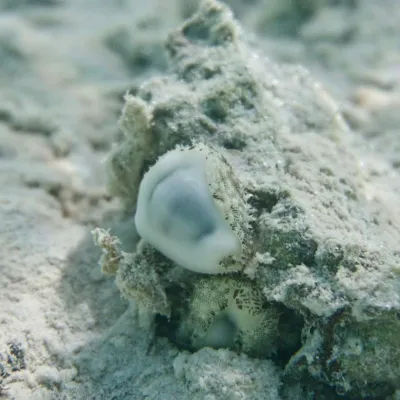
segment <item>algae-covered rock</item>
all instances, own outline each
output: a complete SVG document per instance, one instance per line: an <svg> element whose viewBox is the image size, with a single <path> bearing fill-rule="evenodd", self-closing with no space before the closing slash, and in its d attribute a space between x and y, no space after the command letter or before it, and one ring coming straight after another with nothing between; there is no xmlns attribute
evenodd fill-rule
<svg viewBox="0 0 400 400"><path fill-rule="evenodd" d="M199 11L168 37L166 47L170 64L170 74L145 82L135 96L127 95L121 122L125 137L111 156L109 164L110 187L124 199L128 209L135 207L140 183L147 170L163 155L179 146L190 146L199 142L211 147L226 159L244 190L251 195L247 200L254 211L252 226L252 258L242 273L243 279L253 278L267 301L291 311L296 318L284 320L288 314L283 313L278 328L293 320L305 319L291 327L298 337L302 337L301 349L291 347L286 366L286 375L300 374L305 383L311 377L355 398L382 398L400 388L399 344L400 280L400 233L399 194L386 183L388 174L396 181L400 178L390 165L373 154L358 154L353 144L355 138L344 122L333 99L301 66L275 64L248 43L245 34L225 6L211 0L203 3ZM181 268L167 261L164 269L147 262L147 268L157 270L157 282L166 289L176 283L184 287L181 295L184 302L197 276L171 272ZM171 299L166 291L169 305L175 304L177 294ZM159 252L148 250L148 258ZM280 350L287 355L289 346ZM377 172L376 164L385 166Z"/></svg>

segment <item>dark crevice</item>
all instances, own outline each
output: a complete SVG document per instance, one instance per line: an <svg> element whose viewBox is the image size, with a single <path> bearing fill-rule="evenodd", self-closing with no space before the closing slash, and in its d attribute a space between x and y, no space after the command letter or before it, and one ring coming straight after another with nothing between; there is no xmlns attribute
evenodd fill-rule
<svg viewBox="0 0 400 400"><path fill-rule="evenodd" d="M265 210L266 212L271 213L275 205L279 202L280 198L277 193L273 192L259 191L250 191L248 192L252 195L249 201L250 205L256 210L258 215L262 214Z"/></svg>
<svg viewBox="0 0 400 400"><path fill-rule="evenodd" d="M304 319L301 315L290 309L282 305L277 305L280 309L280 316L278 326L279 336L277 352L270 358L279 366L284 368L291 358L302 346L301 338L301 334L304 324Z"/></svg>

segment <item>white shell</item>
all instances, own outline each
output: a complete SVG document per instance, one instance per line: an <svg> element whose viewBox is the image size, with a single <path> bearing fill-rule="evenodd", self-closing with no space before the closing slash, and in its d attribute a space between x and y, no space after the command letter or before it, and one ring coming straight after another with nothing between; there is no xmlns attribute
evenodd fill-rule
<svg viewBox="0 0 400 400"><path fill-rule="evenodd" d="M222 261L228 257L240 258L242 251L241 241L228 222L214 200L211 192L207 174L207 152L203 151L206 146L201 146L188 149L182 148L170 151L162 157L158 161L145 175L140 185L139 190L135 220L136 227L140 236L163 254L181 266L195 272L213 274L229 272Z"/></svg>
<svg viewBox="0 0 400 400"><path fill-rule="evenodd" d="M246 279L225 275L211 278L203 278L196 282L188 304L187 312L182 315L177 332L178 340L189 345L194 349L199 349L203 347L224 348L229 348L257 356L263 357L270 354L275 350L278 332L279 310L272 304L266 302L261 290L254 282Z"/></svg>

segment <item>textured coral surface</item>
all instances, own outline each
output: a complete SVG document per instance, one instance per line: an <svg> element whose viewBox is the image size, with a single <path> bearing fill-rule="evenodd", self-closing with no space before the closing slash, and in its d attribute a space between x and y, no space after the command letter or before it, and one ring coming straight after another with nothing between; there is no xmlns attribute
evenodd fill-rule
<svg viewBox="0 0 400 400"><path fill-rule="evenodd" d="M0 396L18 399L307 399L398 399L400 394L399 310L400 306L400 244L399 113L400 85L398 39L400 34L398 1L270 0L226 0L233 13L219 3L209 2L194 16L199 1L79 0L0 0L0 331ZM203 348L196 352L184 351L170 331L185 308L178 300L189 299L200 279L145 245L135 254L139 238L134 228L135 199L143 175L161 155L179 145L190 146L195 139L221 152L250 197L246 199L254 211L251 260L241 273L256 284L266 305L276 307L278 336L264 358L249 357L232 344L232 336L222 342L237 351ZM94 245L90 232L96 227L110 228L111 236L97 230L97 239L107 251L102 258L103 274L97 263L102 251ZM216 334L229 332L233 321L217 320L208 338L218 345ZM157 330L153 330L152 312L159 313Z"/></svg>

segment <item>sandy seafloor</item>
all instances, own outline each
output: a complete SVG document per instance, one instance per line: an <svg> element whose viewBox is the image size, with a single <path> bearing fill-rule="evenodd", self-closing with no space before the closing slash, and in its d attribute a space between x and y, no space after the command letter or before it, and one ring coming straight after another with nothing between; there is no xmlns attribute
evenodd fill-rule
<svg viewBox="0 0 400 400"><path fill-rule="evenodd" d="M281 371L268 360L261 361L239 356L233 361L231 353L222 351L218 357L210 350L203 350L193 356L181 353L164 338L149 348L147 332L142 332L131 318L126 318L128 305L121 297L112 280L102 275L97 264L99 254L89 233L93 227L106 225L118 217L119 201L107 194L103 162L113 144L121 135L117 124L126 91L139 86L150 77L165 74L168 67L163 45L166 36L196 9L197 0L0 0L0 352L3 365L12 358L13 370L4 374L0 397L15 399L227 399L231 398L280 399L321 399L316 394L303 392L295 385L281 392ZM336 99L348 123L357 135L360 148L376 155L376 164L391 165L397 197L388 199L400 212L399 174L400 162L400 4L398 0L319 1L229 0L235 15L269 57L279 62L304 64ZM289 8L298 3L308 4L309 11L301 15ZM245 389L255 382L257 386L250 397ZM119 228L129 233L132 220ZM285 6L289 11L279 19Z"/></svg>

